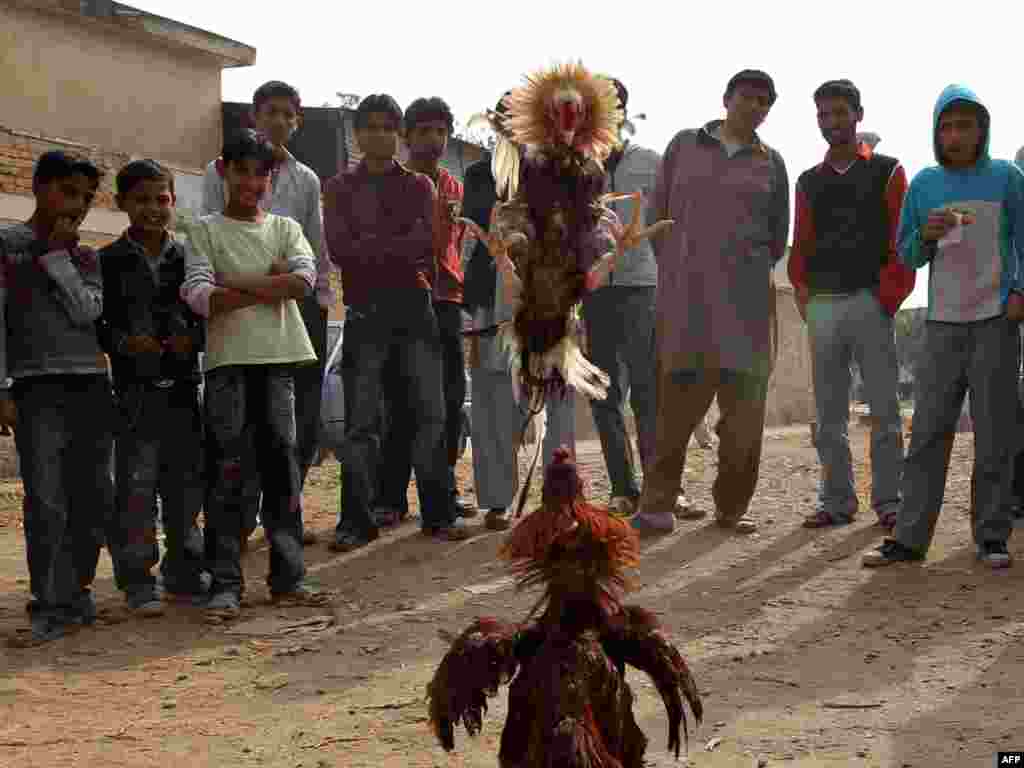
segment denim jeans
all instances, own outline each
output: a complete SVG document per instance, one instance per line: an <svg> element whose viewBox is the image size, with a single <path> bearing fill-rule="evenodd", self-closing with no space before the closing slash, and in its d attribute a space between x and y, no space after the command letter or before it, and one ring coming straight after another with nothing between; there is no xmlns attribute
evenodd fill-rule
<svg viewBox="0 0 1024 768"><path fill-rule="evenodd" d="M299 505L299 474L295 446L294 386L291 366L276 365L222 366L206 375L205 409L215 470L206 512L207 559L213 578L212 593L229 591L241 595L244 585L240 553L246 508L244 496L246 474L253 470L258 473L263 495L261 508L262 522L270 548L270 565L267 582L272 593L288 592L299 584L305 576L301 539L302 532Z"/></svg>
<svg viewBox="0 0 1024 768"><path fill-rule="evenodd" d="M370 512L378 494L378 474L381 457L381 407L386 387L395 386L406 405L403 410L413 425L410 429L411 463L416 473L421 502L421 519L424 527L438 527L450 524L454 511L449 501L448 464L443 428L444 418L441 365L437 321L425 291L425 304L420 308L418 321L395 322L386 312L366 308L350 309L345 325L343 375L346 404L346 435L340 450L343 476L342 501L339 529L366 535L376 528ZM386 488L385 493L394 494L395 488Z"/></svg>
<svg viewBox="0 0 1024 768"><path fill-rule="evenodd" d="M154 511L156 493L160 494L163 527L166 537L166 551L161 567L165 587L171 592L190 593L198 591L203 567L202 543L196 525L204 494L202 424L197 388L194 384L182 383L166 389L140 384L123 387L118 398L118 432L116 442L116 506L112 548L118 587L130 595L152 589L156 581L151 569L159 560Z"/></svg>
<svg viewBox="0 0 1024 768"><path fill-rule="evenodd" d="M113 515L114 493L111 472L113 432L113 396L110 382L105 375L43 375L16 380L12 391L18 411L15 437L24 488L24 525L31 592L35 598L33 610L57 613L67 608L94 580L101 544L110 528Z"/></svg>
<svg viewBox="0 0 1024 768"><path fill-rule="evenodd" d="M298 366L294 369L297 458L300 475L300 488L304 486L305 480L318 448L320 433L323 378L327 355L327 311L319 306L314 295L299 303L308 334L318 359L317 364Z"/></svg>
<svg viewBox="0 0 1024 768"><path fill-rule="evenodd" d="M385 370L384 394L386 419L383 434L378 484L379 504L407 512L407 488L412 475L412 443L417 423L417 415L407 404L404 382L400 370L400 356L393 356ZM459 442L462 430L462 410L466 395L465 361L462 332L462 311L460 306L451 302L436 302L434 307L439 329L439 346L441 358L445 453L447 463L446 484L453 503L459 496L455 475Z"/></svg>

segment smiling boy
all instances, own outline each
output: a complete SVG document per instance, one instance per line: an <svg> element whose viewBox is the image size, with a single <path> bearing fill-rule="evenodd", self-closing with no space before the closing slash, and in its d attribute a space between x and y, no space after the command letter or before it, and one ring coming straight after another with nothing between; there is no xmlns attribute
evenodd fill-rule
<svg viewBox="0 0 1024 768"><path fill-rule="evenodd" d="M306 583L301 545L300 476L296 460L293 369L317 362L297 304L313 292L315 270L312 250L294 219L265 212L260 206L268 191L274 159L273 146L261 135L247 130L226 143L218 168L230 193L224 213L204 217L189 230L187 269L182 294L197 313L207 318L205 410L215 471L205 516L213 582L208 610L213 620L237 617L244 584L241 563L244 509L242 496L244 477L257 470L263 491L262 520L269 544L268 586L273 600L302 604L322 604L324 595Z"/></svg>

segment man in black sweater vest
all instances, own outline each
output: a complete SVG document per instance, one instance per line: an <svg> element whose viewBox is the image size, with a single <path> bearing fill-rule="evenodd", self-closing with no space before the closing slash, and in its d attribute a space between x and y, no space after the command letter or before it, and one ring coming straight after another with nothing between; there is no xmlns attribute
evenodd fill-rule
<svg viewBox="0 0 1024 768"><path fill-rule="evenodd" d="M901 468L903 457L902 424L898 403L898 367L894 337L893 316L914 287L914 273L900 263L896 249L896 233L907 180L899 160L879 154L857 137L857 125L864 116L859 91L850 80L830 80L814 93L819 127L829 146L824 162L804 172L797 181L795 235L787 270L808 329L818 423L816 444L823 469L819 508L804 523L807 528L850 523L859 506L854 486L848 432L851 361L856 360L863 377L872 419L872 505L882 525L891 529L900 503Z"/></svg>

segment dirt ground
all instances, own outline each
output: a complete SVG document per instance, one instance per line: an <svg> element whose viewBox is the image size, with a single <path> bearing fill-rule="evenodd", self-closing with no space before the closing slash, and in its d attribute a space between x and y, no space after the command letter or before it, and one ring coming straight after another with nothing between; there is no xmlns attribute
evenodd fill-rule
<svg viewBox="0 0 1024 768"><path fill-rule="evenodd" d="M967 522L971 436L958 436L942 519L928 563L871 571L860 567L859 556L880 538L866 503L853 526L823 531L802 530L800 520L812 507L819 470L806 427L769 433L753 512L762 522L761 532L745 538L722 533L706 520L684 523L673 536L645 544L636 602L659 611L668 630L689 660L705 699L706 723L690 740L689 765L712 768L766 766L988 767L997 749L1024 749L1024 565L995 573L975 563ZM339 591L331 611L273 609L265 600L266 547L258 541L245 560L249 589L242 619L232 626L207 626L197 607L177 604L161 619L139 620L126 617L104 552L98 586L102 622L42 649L17 649L0 642L0 766L162 766L179 757L192 766L494 767L505 710L505 691L495 698L482 735L473 741L459 731L456 752L446 756L427 732L424 685L447 648L438 630L460 630L477 615L520 616L532 597L516 593L495 555L501 534L480 533L466 543L439 543L420 536L415 522L409 522L361 552L334 556L321 545L307 550L312 578ZM26 576L17 484L0 484L0 633L12 637L25 623ZM650 737L649 766L671 766L660 699L642 676L632 674L641 726ZM332 462L313 472L306 505L314 527L327 537L337 507L338 467ZM687 493L708 509L715 464L714 452L693 450L686 469ZM596 499L608 492L597 444L580 445L580 459ZM867 501L866 432L860 426L852 433L862 502ZM1011 553L1024 557L1020 543L1011 542Z"/></svg>

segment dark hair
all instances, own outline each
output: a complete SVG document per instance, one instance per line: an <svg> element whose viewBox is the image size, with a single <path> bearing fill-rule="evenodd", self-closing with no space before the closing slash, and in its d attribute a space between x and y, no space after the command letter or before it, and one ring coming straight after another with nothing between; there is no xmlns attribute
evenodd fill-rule
<svg viewBox="0 0 1024 768"><path fill-rule="evenodd" d="M244 129L225 142L222 152L222 159L225 165L250 159L259 161L268 174L274 163L273 145L261 134L251 129Z"/></svg>
<svg viewBox="0 0 1024 768"><path fill-rule="evenodd" d="M450 108L446 102L439 97L417 98L406 109L404 117L404 131L407 133L414 129L419 123L434 120L444 121L450 136L454 130L454 118Z"/></svg>
<svg viewBox="0 0 1024 768"><path fill-rule="evenodd" d="M628 91L622 82L618 78L611 77L610 80L616 89L621 108L624 113L626 112L628 100Z"/></svg>
<svg viewBox="0 0 1024 768"><path fill-rule="evenodd" d="M815 102L819 101L826 98L838 98L846 100L854 111L859 111L861 108L861 95L858 89L853 82L847 79L828 80L820 86L814 93L813 97Z"/></svg>
<svg viewBox="0 0 1024 768"><path fill-rule="evenodd" d="M273 98L285 98L290 100L298 112L301 108L301 100L298 91L293 86L281 81L270 81L260 86L255 92L253 98L253 110L258 113L263 103Z"/></svg>
<svg viewBox="0 0 1024 768"><path fill-rule="evenodd" d="M135 186L144 181L161 181L166 183L171 193L175 192L173 174L155 161L150 159L131 161L119 171L116 177L116 193L119 198L128 194Z"/></svg>
<svg viewBox="0 0 1024 768"><path fill-rule="evenodd" d="M364 98L359 104L355 111L354 122L354 129L359 130L366 127L368 116L373 113L384 113L393 119L396 129L401 129L403 118L402 110L394 98L387 94L373 94Z"/></svg>
<svg viewBox="0 0 1024 768"><path fill-rule="evenodd" d="M98 187L100 178L104 175L102 171L86 157L61 150L53 150L42 154L38 159L33 174L33 187L45 184L55 180L67 178L77 174L83 175L92 181L94 186Z"/></svg>
<svg viewBox="0 0 1024 768"><path fill-rule="evenodd" d="M745 69L734 75L729 81L726 87L725 98L728 99L740 84L747 84L765 88L769 91L770 105L775 103L777 96L773 80L768 74L760 70L750 69Z"/></svg>

